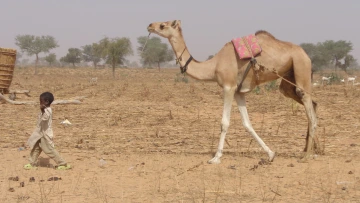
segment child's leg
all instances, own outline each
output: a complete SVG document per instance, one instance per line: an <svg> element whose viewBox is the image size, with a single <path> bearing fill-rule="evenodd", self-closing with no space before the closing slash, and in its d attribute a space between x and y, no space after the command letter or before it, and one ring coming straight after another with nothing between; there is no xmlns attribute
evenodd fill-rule
<svg viewBox="0 0 360 203"><path fill-rule="evenodd" d="M31 151L30 154L29 160L31 165L33 165L33 166L37 164L37 160L39 156L42 151L42 150L40 146L40 139L39 139L34 146Z"/></svg>
<svg viewBox="0 0 360 203"><path fill-rule="evenodd" d="M57 165L66 165L66 163L63 158L62 158L54 147L43 137L41 139L40 146L43 152L55 161Z"/></svg>

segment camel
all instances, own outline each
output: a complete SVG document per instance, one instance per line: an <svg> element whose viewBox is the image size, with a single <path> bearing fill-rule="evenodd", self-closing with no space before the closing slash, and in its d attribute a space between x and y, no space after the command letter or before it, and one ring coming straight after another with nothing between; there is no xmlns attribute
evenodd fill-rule
<svg viewBox="0 0 360 203"><path fill-rule="evenodd" d="M240 60L231 42L226 43L222 49L212 58L203 62L199 62L192 57L188 50L183 37L180 19L166 22L155 22L150 24L147 28L148 32L156 34L169 40L177 59L181 66L180 68L182 72L186 72L189 76L197 80L217 82L219 86L223 88L224 98L223 112L222 114L220 139L217 151L215 155L208 163L213 164L219 164L222 156L225 139L230 123L230 116L233 98L236 100L244 128L248 131L268 155L270 161L274 160L275 154L263 141L254 130L250 122L246 106L245 94L249 92L259 84L278 79L280 75L282 79L280 86L280 90L285 96L293 99L305 107L308 123L306 142L304 152L305 152L300 161L305 161L310 157L312 153L321 150L319 141L315 133L317 124L316 111L316 103L312 99L311 90L312 86L311 81L311 61L306 53L300 46L287 42L280 41L266 31L258 31L255 35L262 49L261 55L257 56L255 60L267 67L256 73L253 68L247 73L246 77L242 79L246 68L251 60ZM238 83L243 80L242 84Z"/></svg>

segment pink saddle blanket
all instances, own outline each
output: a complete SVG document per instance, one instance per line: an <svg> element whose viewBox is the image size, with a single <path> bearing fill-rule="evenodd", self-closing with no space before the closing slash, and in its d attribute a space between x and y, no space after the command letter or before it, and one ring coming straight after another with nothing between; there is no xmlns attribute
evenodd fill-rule
<svg viewBox="0 0 360 203"><path fill-rule="evenodd" d="M257 41L256 36L253 34L243 37L237 38L232 39L232 42L241 60L242 59L246 59L254 57L261 53L262 50L258 42ZM250 50L249 49L251 49L251 53ZM248 46L249 48L246 47Z"/></svg>

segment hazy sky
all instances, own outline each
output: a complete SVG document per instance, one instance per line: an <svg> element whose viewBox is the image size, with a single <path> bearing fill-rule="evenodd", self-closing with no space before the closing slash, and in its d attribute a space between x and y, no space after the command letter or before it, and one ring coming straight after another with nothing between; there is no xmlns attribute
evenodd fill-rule
<svg viewBox="0 0 360 203"><path fill-rule="evenodd" d="M250 34L261 29L269 31L278 39L292 42L298 44L304 42L314 43L329 40L342 40L351 41L354 46L353 55L360 61L360 0L301 0L297 1L287 0L268 0L238 1L184 0L179 1L167 0L134 0L130 1L120 0L25 0L0 0L0 47L13 48L19 49L15 44L14 37L19 34L48 35L54 36L60 46L50 52L56 53L58 59L66 54L68 48L75 47L79 48L84 45L96 42L105 36L111 37L127 37L131 39L134 50L134 56L128 59L132 60L138 60L136 49L137 45L137 37L147 35L147 26L152 22L166 21L178 19L182 21L183 33L188 47L195 59L204 60L209 56L219 51L222 46L233 38Z"/></svg>

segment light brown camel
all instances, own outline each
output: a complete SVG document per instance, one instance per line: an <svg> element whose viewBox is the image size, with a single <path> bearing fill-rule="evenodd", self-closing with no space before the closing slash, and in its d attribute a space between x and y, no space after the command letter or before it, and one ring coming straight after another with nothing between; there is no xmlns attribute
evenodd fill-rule
<svg viewBox="0 0 360 203"><path fill-rule="evenodd" d="M227 43L214 57L204 62L200 62L193 59L186 47L182 32L181 23L178 19L174 21L151 23L147 28L150 33L154 33L168 39L183 70L191 77L199 80L210 81L215 81L223 88L224 96L224 105L222 117L220 139L217 152L213 158L207 163L220 163L226 134L230 123L230 117L232 102L235 97L241 116L243 125L248 132L254 137L268 155L269 161L273 161L275 154L262 140L257 134L251 125L246 107L245 94L249 92L258 85L262 83L280 78L270 70L275 69L280 76L296 84L297 88L284 80L281 81L280 90L285 96L293 99L299 103L305 106L306 113L308 120L308 131L306 140L304 161L312 153L314 149L320 149L319 142L315 134L317 124L316 111L316 103L312 101L311 94L311 62L309 58L302 48L294 44L278 40L266 31L258 31L256 34L257 39L262 48L262 54L256 57L257 61L266 67L264 70L259 72L257 77L253 69L250 70L238 91L238 85L250 60L240 60L231 42Z"/></svg>

